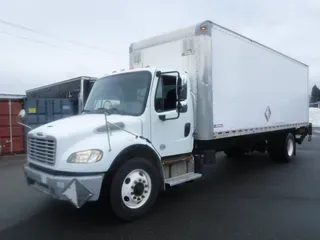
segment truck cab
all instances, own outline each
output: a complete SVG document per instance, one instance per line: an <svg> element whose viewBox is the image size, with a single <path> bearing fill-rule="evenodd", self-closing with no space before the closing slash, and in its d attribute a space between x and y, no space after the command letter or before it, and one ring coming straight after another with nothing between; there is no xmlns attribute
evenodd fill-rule
<svg viewBox="0 0 320 240"><path fill-rule="evenodd" d="M189 78L187 73L183 71L154 69L155 68L140 68L115 73L101 78L96 81L81 114L49 123L32 130L28 134L28 162L24 168L28 184L60 200L67 200L79 208L89 201L96 201L105 197L109 200L116 215L125 220L132 220L144 214L154 203L160 190L164 190L166 185L174 185L201 177L201 173L196 173L192 154L194 142L194 99L191 91Z"/></svg>

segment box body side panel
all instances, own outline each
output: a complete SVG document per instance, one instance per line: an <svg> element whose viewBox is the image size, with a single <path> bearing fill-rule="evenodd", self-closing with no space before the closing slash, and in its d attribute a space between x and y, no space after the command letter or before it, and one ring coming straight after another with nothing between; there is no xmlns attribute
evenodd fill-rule
<svg viewBox="0 0 320 240"><path fill-rule="evenodd" d="M218 28L214 28L212 34L213 86L213 105L214 132L229 131L243 129L256 128L303 123L308 122L308 67L257 44L251 43L250 41Z"/></svg>

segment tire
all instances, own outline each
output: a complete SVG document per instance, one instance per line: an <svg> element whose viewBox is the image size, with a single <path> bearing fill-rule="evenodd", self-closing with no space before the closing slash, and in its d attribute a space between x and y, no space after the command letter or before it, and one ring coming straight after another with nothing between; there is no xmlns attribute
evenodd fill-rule
<svg viewBox="0 0 320 240"><path fill-rule="evenodd" d="M160 187L159 188L160 179L158 170L147 159L141 158L133 158L128 160L125 164L120 167L113 177L110 189L109 198L112 209L116 216L124 221L133 221L138 219L147 213L154 204L158 196Z"/></svg>
<svg viewBox="0 0 320 240"><path fill-rule="evenodd" d="M268 144L268 150L270 157L274 160L278 162L289 163L292 159L295 153L296 147L295 138L293 134L291 133L287 133L287 134L280 136L276 139L270 140Z"/></svg>
<svg viewBox="0 0 320 240"><path fill-rule="evenodd" d="M282 155L282 161L287 163L291 161L294 156L295 152L296 145L295 142L295 138L293 134L292 133L288 133L285 139L284 150L283 148Z"/></svg>

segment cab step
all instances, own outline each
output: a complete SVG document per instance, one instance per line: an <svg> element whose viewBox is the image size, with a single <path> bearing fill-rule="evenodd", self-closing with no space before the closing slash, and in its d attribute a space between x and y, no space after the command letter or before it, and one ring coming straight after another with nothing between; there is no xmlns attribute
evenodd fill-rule
<svg viewBox="0 0 320 240"><path fill-rule="evenodd" d="M183 183L200 178L201 176L202 178L202 174L198 173L196 173L190 172L192 173L187 173L179 176L166 179L165 182L167 184L170 186L174 186Z"/></svg>

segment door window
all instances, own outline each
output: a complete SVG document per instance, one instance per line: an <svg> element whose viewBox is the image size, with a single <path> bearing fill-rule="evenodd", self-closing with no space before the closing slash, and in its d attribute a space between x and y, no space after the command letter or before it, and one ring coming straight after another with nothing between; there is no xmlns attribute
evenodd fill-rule
<svg viewBox="0 0 320 240"><path fill-rule="evenodd" d="M158 112L164 112L174 110L176 109L177 98L176 95L176 76L168 76L162 75L159 79L155 97L155 110Z"/></svg>

